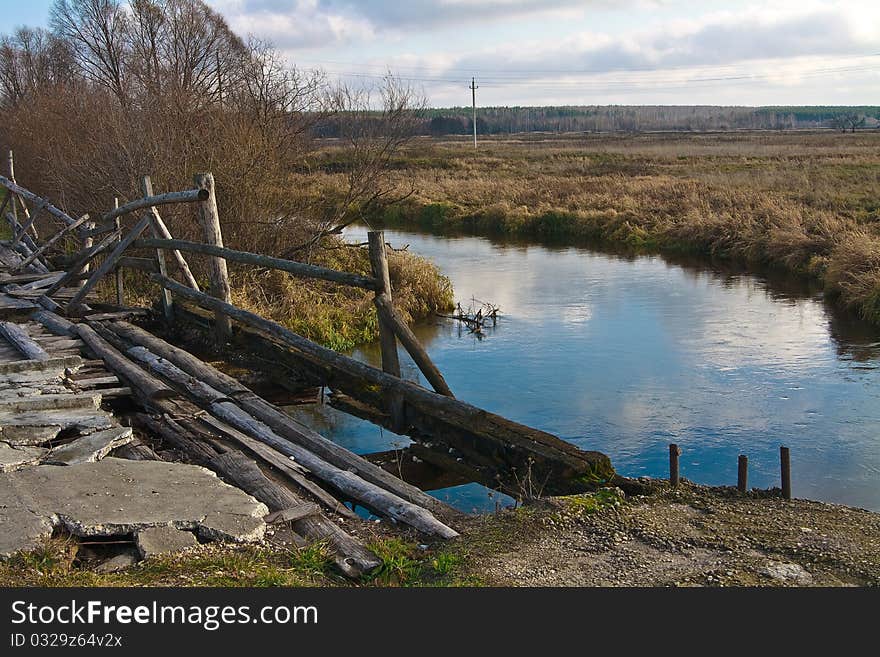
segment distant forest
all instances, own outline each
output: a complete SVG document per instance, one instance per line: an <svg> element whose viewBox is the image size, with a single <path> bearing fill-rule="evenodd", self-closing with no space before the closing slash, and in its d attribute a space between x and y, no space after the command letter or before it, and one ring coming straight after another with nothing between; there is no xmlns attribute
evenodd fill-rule
<svg viewBox="0 0 880 657"><path fill-rule="evenodd" d="M477 130L481 134L596 132L701 131L805 129L825 128L849 130L880 127L880 106L789 106L767 107L679 106L558 106L552 107L477 107ZM417 134L436 136L469 134L473 131L471 107L454 107L423 110L416 124ZM325 136L334 136L332 124L322 130Z"/></svg>

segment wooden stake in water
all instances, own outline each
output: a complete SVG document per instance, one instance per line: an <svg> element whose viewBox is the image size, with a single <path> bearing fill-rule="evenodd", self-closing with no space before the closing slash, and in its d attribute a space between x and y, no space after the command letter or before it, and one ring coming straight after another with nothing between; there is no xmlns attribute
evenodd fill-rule
<svg viewBox="0 0 880 657"><path fill-rule="evenodd" d="M788 447L780 446L780 453L781 475L781 481L783 498L787 500L791 500L791 482L790 459L790 451Z"/></svg>
<svg viewBox="0 0 880 657"><path fill-rule="evenodd" d="M738 472L737 487L738 491L744 493L747 491L748 483L748 457L745 455L739 455L738 460Z"/></svg>
<svg viewBox="0 0 880 657"><path fill-rule="evenodd" d="M673 487L677 487L679 483L679 458L681 454L681 450L677 444L669 444L669 459L670 481L670 485Z"/></svg>

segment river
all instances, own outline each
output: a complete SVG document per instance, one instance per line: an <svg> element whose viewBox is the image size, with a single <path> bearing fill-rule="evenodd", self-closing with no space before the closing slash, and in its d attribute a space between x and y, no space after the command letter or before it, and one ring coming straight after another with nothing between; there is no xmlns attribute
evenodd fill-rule
<svg viewBox="0 0 880 657"><path fill-rule="evenodd" d="M480 340L452 320L438 318L415 329L458 398L557 435L581 447L606 452L621 475L668 477L668 443L680 445L682 476L703 484L736 485L737 455L749 456L749 486L779 486L779 445L790 447L793 496L880 510L880 331L830 307L806 283L738 272L705 263L678 263L659 256L621 256L584 248L509 243L472 236L446 236L386 230L386 241L432 259L453 282L457 300L467 307L473 297L501 307L501 319ZM366 453L406 446L410 440L324 406L295 409L297 416L355 452ZM466 511L488 511L511 502L507 497L473 484L432 492ZM378 345L368 345L354 352L355 358L379 364ZM420 373L405 353L400 354L405 376L415 379ZM354 227L345 234L349 241L366 241L366 228Z"/></svg>

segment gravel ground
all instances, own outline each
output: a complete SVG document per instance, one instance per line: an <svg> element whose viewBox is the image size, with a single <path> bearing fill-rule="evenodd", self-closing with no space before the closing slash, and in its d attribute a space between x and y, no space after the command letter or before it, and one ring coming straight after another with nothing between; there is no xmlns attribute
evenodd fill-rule
<svg viewBox="0 0 880 657"><path fill-rule="evenodd" d="M489 586L875 586L880 584L880 514L842 506L803 500L784 501L777 493L764 491L740 495L734 489L706 487L684 482L677 490L663 489L651 495L616 499L611 494L596 511L582 497L558 498L539 508L523 508L476 520L459 546L466 570Z"/></svg>

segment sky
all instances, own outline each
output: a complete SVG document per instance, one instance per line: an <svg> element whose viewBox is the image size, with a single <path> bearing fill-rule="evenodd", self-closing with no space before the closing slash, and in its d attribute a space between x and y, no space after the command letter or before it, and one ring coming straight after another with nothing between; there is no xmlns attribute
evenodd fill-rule
<svg viewBox="0 0 880 657"><path fill-rule="evenodd" d="M269 41L282 51L290 63L302 69L321 69L329 75L364 84L377 83L388 71L416 87L434 107L471 104L470 78L477 79L477 105L696 104L725 105L880 105L880 3L875 1L777 0L770 2L738 1L606 0L207 0L239 34ZM46 26L52 0L0 0L0 33L22 24Z"/></svg>

